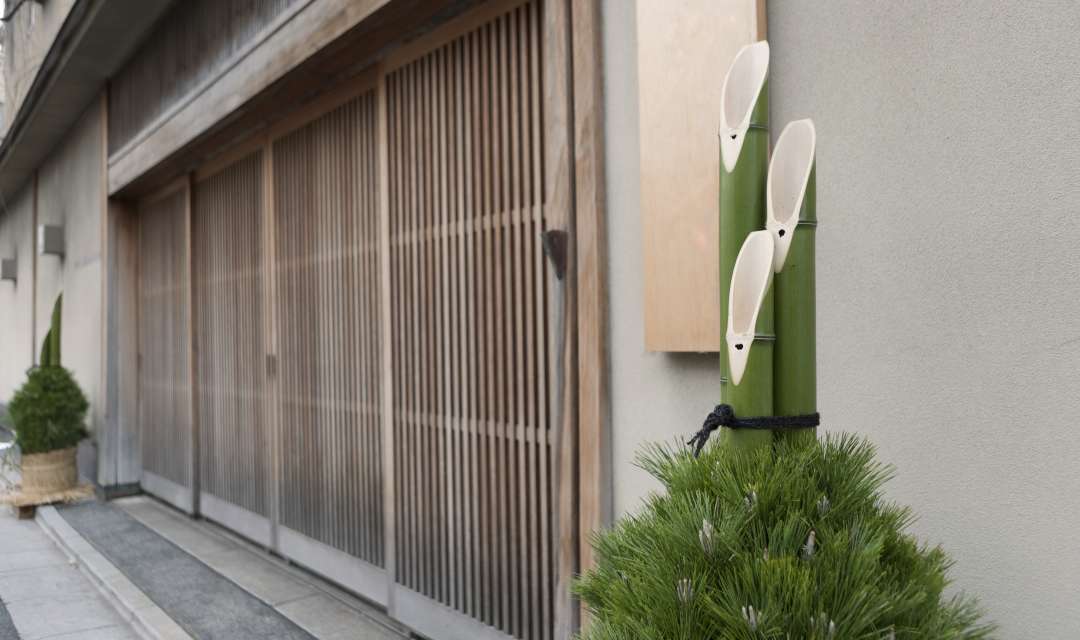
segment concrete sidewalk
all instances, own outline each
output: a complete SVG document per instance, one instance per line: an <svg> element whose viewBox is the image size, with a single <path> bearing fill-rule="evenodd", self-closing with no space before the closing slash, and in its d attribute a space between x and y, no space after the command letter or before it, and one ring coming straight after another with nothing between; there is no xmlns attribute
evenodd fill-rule
<svg viewBox="0 0 1080 640"><path fill-rule="evenodd" d="M62 551L36 520L18 520L10 507L0 506L0 640L33 640L47 638L61 640L136 640L139 636L78 568L74 560ZM13 459L10 432L0 429L0 489L5 489L18 481L18 471Z"/></svg>
<svg viewBox="0 0 1080 640"><path fill-rule="evenodd" d="M0 508L0 602L0 640L19 638L23 640L51 639L62 640L134 640L138 637L89 581L54 543L35 520L17 520L10 508Z"/></svg>

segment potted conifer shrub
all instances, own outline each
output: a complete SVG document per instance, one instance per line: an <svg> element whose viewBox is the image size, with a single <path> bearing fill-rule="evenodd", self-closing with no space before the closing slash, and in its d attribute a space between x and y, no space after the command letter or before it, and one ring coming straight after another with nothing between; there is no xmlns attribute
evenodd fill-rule
<svg viewBox="0 0 1080 640"><path fill-rule="evenodd" d="M85 425L88 401L70 372L59 366L42 366L31 370L25 383L15 394L8 408L15 430L15 442L21 453L21 481L20 502L38 504L67 499L77 485L76 451L78 443L88 435Z"/></svg>
<svg viewBox="0 0 1080 640"><path fill-rule="evenodd" d="M23 518L32 515L34 505L79 499L91 493L90 486L78 486L77 444L89 435L85 425L89 403L70 371L61 366L60 351L62 297L58 297L54 305L51 326L43 341L39 366L30 369L26 382L15 393L7 409L15 434L14 442L20 453L21 484L17 491L1 496L0 501L18 507Z"/></svg>

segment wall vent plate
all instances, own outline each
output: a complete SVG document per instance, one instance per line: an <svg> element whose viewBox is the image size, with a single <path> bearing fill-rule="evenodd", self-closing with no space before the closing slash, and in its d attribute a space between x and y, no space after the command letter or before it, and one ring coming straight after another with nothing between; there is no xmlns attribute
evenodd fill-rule
<svg viewBox="0 0 1080 640"><path fill-rule="evenodd" d="M4 281L9 280L16 283L17 277L17 261L14 259L0 259L0 281Z"/></svg>
<svg viewBox="0 0 1080 640"><path fill-rule="evenodd" d="M39 255L52 255L64 257L64 238L63 227L43 224L38 227L38 251Z"/></svg>

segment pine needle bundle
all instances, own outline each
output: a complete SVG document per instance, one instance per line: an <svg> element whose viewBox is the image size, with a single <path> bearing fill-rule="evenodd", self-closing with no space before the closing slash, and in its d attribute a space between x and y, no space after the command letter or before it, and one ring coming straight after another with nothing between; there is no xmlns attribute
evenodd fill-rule
<svg viewBox="0 0 1080 640"><path fill-rule="evenodd" d="M849 435L829 436L810 445L778 441L773 446L742 454L724 446L709 446L698 458L681 446L650 446L639 456L638 463L663 483L666 492L650 496L642 510L593 537L598 566L581 577L574 589L593 615L583 640L706 639L892 639L975 640L990 637L994 627L983 622L976 601L962 595L945 595L950 560L940 548L920 545L906 530L912 519L910 510L885 501L881 488L893 472L875 460L874 448L865 440Z"/></svg>

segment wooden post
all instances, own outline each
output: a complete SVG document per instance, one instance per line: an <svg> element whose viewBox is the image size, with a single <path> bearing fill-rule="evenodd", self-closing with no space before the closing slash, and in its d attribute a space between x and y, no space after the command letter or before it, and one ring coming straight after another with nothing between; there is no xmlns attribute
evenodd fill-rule
<svg viewBox="0 0 1080 640"><path fill-rule="evenodd" d="M604 124L602 102L602 65L600 35L600 9L598 0L578 0L572 3L574 128L575 218L577 261L578 369L580 485L580 571L586 571L595 565L590 535L610 523L613 513L612 497L606 481L611 475L607 363L605 327L607 312L604 166Z"/></svg>
<svg viewBox="0 0 1080 640"><path fill-rule="evenodd" d="M577 321L577 259L574 228L573 157L573 89L572 78L571 9L569 0L545 0L542 11L544 22L543 28L545 120L546 218L548 231L567 233L562 277L550 263L547 267L550 333L551 374L555 384L551 408L553 435L551 472L555 509L552 515L552 530L555 535L553 625L552 637L556 640L570 639L579 627L579 609L570 592L572 581L580 568L579 525L579 445L577 393L578 383L577 338L575 328Z"/></svg>

